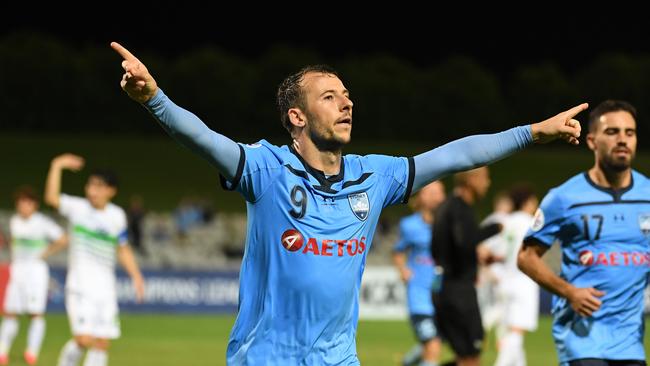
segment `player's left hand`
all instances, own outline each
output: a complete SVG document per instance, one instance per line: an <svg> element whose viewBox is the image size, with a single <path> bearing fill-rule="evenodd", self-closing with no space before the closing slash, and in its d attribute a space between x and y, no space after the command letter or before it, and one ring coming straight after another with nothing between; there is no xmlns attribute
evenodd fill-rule
<svg viewBox="0 0 650 366"><path fill-rule="evenodd" d="M564 140L574 145L578 145L581 131L581 126L579 121L573 118L579 113L588 108L588 103L583 103L546 120L541 122L537 123L531 125L533 140L536 143L546 143L559 138Z"/></svg>
<svg viewBox="0 0 650 366"><path fill-rule="evenodd" d="M111 42L111 47L124 59L121 65L125 72L123 76L120 84L123 90L134 100L140 103L144 103L151 99L156 93L158 88L155 80L149 72L145 65L128 50L116 42Z"/></svg>

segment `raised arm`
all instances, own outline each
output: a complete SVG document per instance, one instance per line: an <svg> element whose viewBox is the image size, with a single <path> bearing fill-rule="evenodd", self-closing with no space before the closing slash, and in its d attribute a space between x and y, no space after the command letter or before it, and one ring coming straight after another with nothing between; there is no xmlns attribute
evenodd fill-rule
<svg viewBox="0 0 650 366"><path fill-rule="evenodd" d="M56 209L59 209L61 188L62 172L65 169L77 171L84 167L84 159L76 155L67 153L56 157L52 160L46 182L46 186L44 198L45 203Z"/></svg>
<svg viewBox="0 0 650 366"><path fill-rule="evenodd" d="M580 122L572 118L587 108L588 104L584 103L561 113L544 121L526 126L516 127L499 133L483 135L475 135L459 139L414 157L415 175L413 186L413 192L417 191L426 184L450 174L475 168L493 163L510 155L534 143L546 143L559 138L577 146L581 130Z"/></svg>
<svg viewBox="0 0 650 366"><path fill-rule="evenodd" d="M168 133L183 145L195 152L207 160L221 172L227 179L231 179L235 176L241 154L240 147L230 139L209 129L197 116L173 103L158 87L156 82L144 64L125 48L116 42L112 42L111 47L123 58L122 65L124 72L120 85L130 98L144 105Z"/></svg>

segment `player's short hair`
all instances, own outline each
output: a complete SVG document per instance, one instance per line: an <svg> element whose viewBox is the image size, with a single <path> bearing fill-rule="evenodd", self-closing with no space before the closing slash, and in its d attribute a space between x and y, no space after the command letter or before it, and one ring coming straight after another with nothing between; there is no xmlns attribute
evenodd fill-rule
<svg viewBox="0 0 650 366"><path fill-rule="evenodd" d="M628 102L620 100L605 100L590 112L589 117L589 132L595 132L597 128L599 120L602 115L607 113L619 111L626 111L631 114L634 119L637 120L637 112L635 107Z"/></svg>
<svg viewBox="0 0 650 366"><path fill-rule="evenodd" d="M39 198L36 192L33 188L32 186L26 185L21 185L14 191L13 195L14 201L17 201L21 199L28 199L37 202L39 201Z"/></svg>
<svg viewBox="0 0 650 366"><path fill-rule="evenodd" d="M509 192L509 196L512 202L513 206L513 211L518 211L522 209L524 205L528 200L536 195L534 190L530 184L526 183L516 183L510 188Z"/></svg>
<svg viewBox="0 0 650 366"><path fill-rule="evenodd" d="M304 96L304 91L301 84L306 74L312 72L328 74L339 77L338 73L331 66L319 64L320 65L310 65L303 68L299 71L287 77L278 87L276 102L279 111L282 124L291 134L292 128L287 112L291 108L295 108L296 107L304 110L306 106L306 102Z"/></svg>
<svg viewBox="0 0 650 366"><path fill-rule="evenodd" d="M107 185L114 188L118 188L118 180L117 176L113 171L106 169L95 169L90 173L89 177L95 177L101 180Z"/></svg>

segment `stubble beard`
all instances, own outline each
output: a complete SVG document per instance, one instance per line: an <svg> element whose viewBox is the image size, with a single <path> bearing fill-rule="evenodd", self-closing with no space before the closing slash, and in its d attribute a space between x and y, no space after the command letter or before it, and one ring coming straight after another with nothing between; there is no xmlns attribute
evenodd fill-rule
<svg viewBox="0 0 650 366"><path fill-rule="evenodd" d="M344 141L340 139L333 133L327 137L325 133L321 133L313 128L309 128L308 133L309 137L317 148L321 151L337 152L341 152L343 148L350 141ZM309 121L316 121L316 119L308 115Z"/></svg>
<svg viewBox="0 0 650 366"><path fill-rule="evenodd" d="M628 160L617 160L610 155L601 160L600 167L603 171L615 173L620 173L625 171L631 168L631 164L634 157L633 153Z"/></svg>

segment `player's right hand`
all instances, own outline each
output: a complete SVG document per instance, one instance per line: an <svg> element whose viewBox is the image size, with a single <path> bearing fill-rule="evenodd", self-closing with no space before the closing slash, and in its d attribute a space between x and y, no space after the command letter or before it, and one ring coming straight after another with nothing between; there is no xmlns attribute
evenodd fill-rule
<svg viewBox="0 0 650 366"><path fill-rule="evenodd" d="M85 161L82 157L70 153L66 153L53 158L52 165L57 167L60 169L67 169L73 171L78 171L84 167Z"/></svg>
<svg viewBox="0 0 650 366"><path fill-rule="evenodd" d="M150 100L156 93L158 88L155 80L148 71L145 65L130 52L125 48L116 42L111 42L111 47L124 59L121 65L125 72L120 83L123 90L134 100L140 103L144 103Z"/></svg>
<svg viewBox="0 0 650 366"><path fill-rule="evenodd" d="M568 298L573 309L575 311L582 316L586 317L590 316L599 309L602 303L598 298L604 296L605 293L594 288L575 288Z"/></svg>
<svg viewBox="0 0 650 366"><path fill-rule="evenodd" d="M411 269L407 267L402 267L404 268L400 269L400 276L403 282L407 282L411 279L412 275L413 275Z"/></svg>

